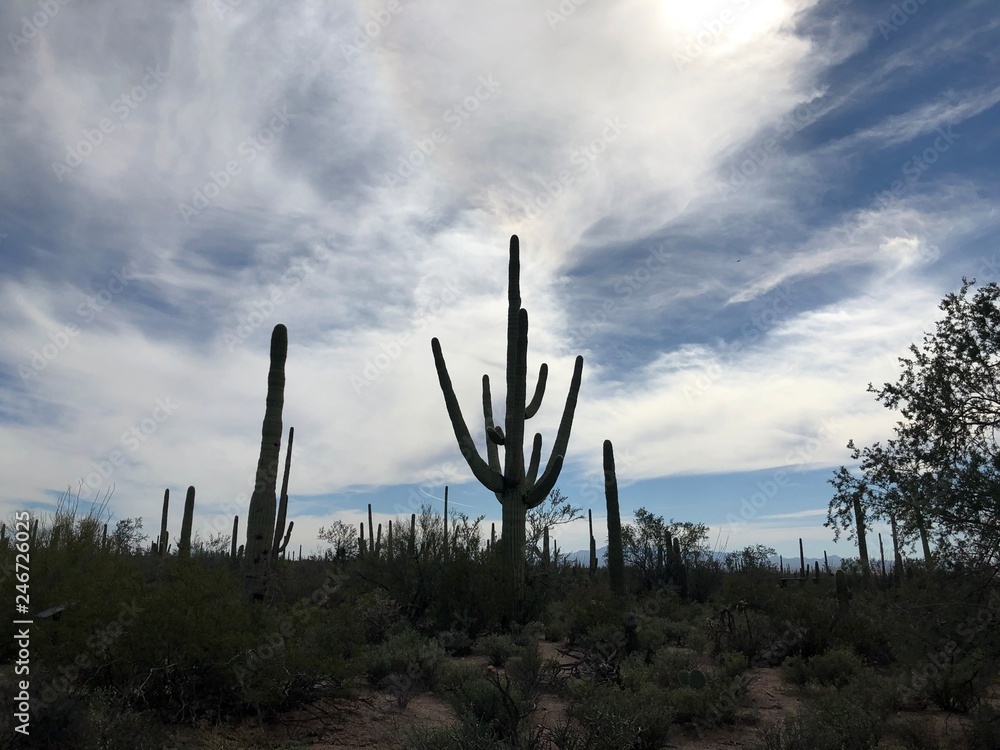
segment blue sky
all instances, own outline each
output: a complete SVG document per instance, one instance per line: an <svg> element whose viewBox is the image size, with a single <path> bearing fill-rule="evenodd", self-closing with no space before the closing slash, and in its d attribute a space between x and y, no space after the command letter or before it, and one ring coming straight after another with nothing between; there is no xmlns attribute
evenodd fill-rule
<svg viewBox="0 0 1000 750"><path fill-rule="evenodd" d="M666 517L707 523L717 549L764 543L791 557L804 537L808 556L855 552L823 527L833 468L849 460L846 443L886 439L896 418L866 393L866 384L896 379L898 357L938 319L937 303L967 276L996 280L1000 17L990 1L820 2L813 0L450 3L188 2L53 4L15 0L1 9L0 94L4 103L0 133L0 512L50 510L68 484L90 499L114 485L114 517L141 516L155 537L163 488L172 489L171 533L178 535L183 490L197 487L196 526L204 536L244 517L261 435L270 330L279 321L290 329L284 423L296 427L289 516L296 521L293 544L317 550L316 529L336 518L357 523L370 501L382 521L449 494L459 510L500 522L498 501L474 481L457 448L434 370L429 339L439 337L466 418L478 425L482 374L491 375L495 414L502 417L507 248L511 233L521 239L522 302L530 314L529 372L550 365L546 398L532 425L551 448L577 353L585 357L583 384L560 490L604 525L600 446L610 438L616 449L623 516L642 506ZM586 548L585 521L555 535L565 550Z"/></svg>

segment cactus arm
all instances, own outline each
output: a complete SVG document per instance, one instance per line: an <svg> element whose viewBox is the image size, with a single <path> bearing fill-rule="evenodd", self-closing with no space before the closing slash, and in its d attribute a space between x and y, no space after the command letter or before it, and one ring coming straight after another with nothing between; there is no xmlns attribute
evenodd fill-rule
<svg viewBox="0 0 1000 750"><path fill-rule="evenodd" d="M487 455L489 466L500 475L501 469L497 447L497 443L489 439L490 430L495 427L492 410L492 404L489 377L484 374L483 379L483 402L484 418L487 437Z"/></svg>
<svg viewBox="0 0 1000 750"><path fill-rule="evenodd" d="M528 491L526 503L529 509L536 507L543 502L555 485L562 467L563 458L568 448L568 442L582 377L583 357L578 355L575 362L574 372L557 435L550 459L543 474L536 484Z"/></svg>
<svg viewBox="0 0 1000 750"><path fill-rule="evenodd" d="M284 545L281 544L282 536L285 531L287 516L288 497L287 493L289 480L292 449L294 436L294 428L290 427L281 489L278 506L278 514L275 526L275 532L272 544L272 558L277 559L280 544L280 551L284 551Z"/></svg>
<svg viewBox="0 0 1000 750"><path fill-rule="evenodd" d="M542 363L540 367L538 379L535 391L530 402L525 408L525 419L532 418L537 412L541 404L543 398L548 371L547 364Z"/></svg>
<svg viewBox="0 0 1000 750"><path fill-rule="evenodd" d="M533 440L532 451L530 457L529 465L526 476L526 483L529 487L534 485L536 479L539 466L542 441L542 437L540 433L536 433Z"/></svg>
<svg viewBox="0 0 1000 750"><path fill-rule="evenodd" d="M278 549L278 550L284 557L284 553L289 541L294 525L294 521L288 523L287 531Z"/></svg>
<svg viewBox="0 0 1000 750"><path fill-rule="evenodd" d="M488 489L494 492L502 492L504 485L503 476L482 459L476 448L463 416L449 376L438 339L432 338L432 349L439 378L439 382L445 399L447 409L460 449L475 477Z"/></svg>

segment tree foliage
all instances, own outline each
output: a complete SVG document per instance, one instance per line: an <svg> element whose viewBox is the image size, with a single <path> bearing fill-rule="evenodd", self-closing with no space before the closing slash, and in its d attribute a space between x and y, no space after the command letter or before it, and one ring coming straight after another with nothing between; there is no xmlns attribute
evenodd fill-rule
<svg viewBox="0 0 1000 750"><path fill-rule="evenodd" d="M886 407L902 415L890 440L861 448L848 444L861 472L860 478L841 466L832 481L837 491L830 504L827 526L847 528L853 497L858 493L868 519L896 519L903 543L919 539L928 558L932 539L940 559L976 565L996 562L1000 537L1000 451L996 438L1000 421L1000 287L994 282L973 291L974 282L964 278L960 292L947 295L939 306L944 314L933 333L924 334L922 345L911 344L908 357L899 358L902 371L895 382L867 388Z"/></svg>

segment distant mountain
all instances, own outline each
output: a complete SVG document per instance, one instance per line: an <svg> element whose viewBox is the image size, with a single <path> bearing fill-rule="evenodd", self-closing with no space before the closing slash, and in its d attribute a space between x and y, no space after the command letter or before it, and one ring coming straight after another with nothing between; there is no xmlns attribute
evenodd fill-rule
<svg viewBox="0 0 1000 750"><path fill-rule="evenodd" d="M584 567L588 567L590 554L588 549L565 554L565 558L570 564L574 564L577 560ZM604 567L604 556L607 550L607 545L597 549L598 565Z"/></svg>

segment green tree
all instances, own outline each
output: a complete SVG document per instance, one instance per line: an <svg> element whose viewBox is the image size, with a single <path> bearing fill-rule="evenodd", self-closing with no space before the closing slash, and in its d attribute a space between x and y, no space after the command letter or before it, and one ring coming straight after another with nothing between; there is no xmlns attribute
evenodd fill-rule
<svg viewBox="0 0 1000 750"><path fill-rule="evenodd" d="M333 558L340 560L344 560L355 556L358 550L358 528L352 524L348 524L340 520L336 520L328 527L320 527L318 534L319 539L328 543L332 546Z"/></svg>
<svg viewBox="0 0 1000 750"><path fill-rule="evenodd" d="M867 490L863 500L871 517L896 517L905 538L919 538L929 560L931 539L940 557L971 565L994 564L1000 553L1000 450L997 443L997 429L1000 424L1000 289L995 282L972 291L975 282L964 278L960 292L947 295L939 306L944 314L933 333L925 333L922 344L909 346L910 357L900 357L901 372L896 382L867 387L885 407L901 413L892 440L861 449L853 447ZM827 523L842 514L843 496L832 499Z"/></svg>

